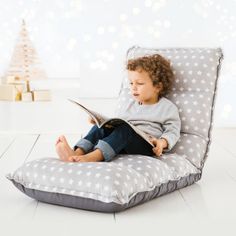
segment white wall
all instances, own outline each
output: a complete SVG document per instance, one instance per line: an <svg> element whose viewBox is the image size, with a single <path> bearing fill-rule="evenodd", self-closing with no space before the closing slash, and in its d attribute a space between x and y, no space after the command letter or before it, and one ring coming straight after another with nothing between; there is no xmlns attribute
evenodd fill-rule
<svg viewBox="0 0 236 236"><path fill-rule="evenodd" d="M214 122L216 126L236 126L236 98L235 94L236 80L236 46L235 42L236 36L236 0L230 0L135 0L131 1L123 0L118 1L112 0L15 0L0 0L0 76L7 68L20 27L22 18L25 18L30 35L49 78L54 79L49 81L50 87L73 88L73 95L92 97L117 97L122 76L122 72L126 50L133 45L139 45L149 47L222 47L225 55L224 62L219 83L216 109ZM63 94L70 95L61 89Z"/></svg>

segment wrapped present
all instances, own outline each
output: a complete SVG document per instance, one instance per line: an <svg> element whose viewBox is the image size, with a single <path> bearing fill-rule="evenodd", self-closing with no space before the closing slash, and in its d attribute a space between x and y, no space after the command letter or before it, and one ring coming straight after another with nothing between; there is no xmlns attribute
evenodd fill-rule
<svg viewBox="0 0 236 236"><path fill-rule="evenodd" d="M32 92L25 92L23 93L22 94L22 101L25 102L32 102L33 100Z"/></svg>
<svg viewBox="0 0 236 236"><path fill-rule="evenodd" d="M36 101L50 101L51 99L51 91L49 90L34 90L33 92L32 90L33 96L33 100Z"/></svg>
<svg viewBox="0 0 236 236"><path fill-rule="evenodd" d="M21 83L17 84L1 84L0 87L0 100L13 101L20 101L21 99L21 93L25 91L26 87L25 84L20 84Z"/></svg>

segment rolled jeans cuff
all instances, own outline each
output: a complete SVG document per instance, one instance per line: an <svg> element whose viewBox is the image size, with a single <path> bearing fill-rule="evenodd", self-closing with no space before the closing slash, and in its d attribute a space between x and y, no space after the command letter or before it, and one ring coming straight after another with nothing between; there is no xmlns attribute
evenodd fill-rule
<svg viewBox="0 0 236 236"><path fill-rule="evenodd" d="M79 148L83 149L85 153L87 153L91 150L93 149L94 144L89 141L90 140L84 139L80 139L76 144L74 147L74 151L78 148Z"/></svg>
<svg viewBox="0 0 236 236"><path fill-rule="evenodd" d="M106 142L102 140L99 140L97 144L94 148L94 149L98 149L96 148L100 149L103 155L104 161L106 161L107 162L112 160L112 159L116 154L112 147Z"/></svg>

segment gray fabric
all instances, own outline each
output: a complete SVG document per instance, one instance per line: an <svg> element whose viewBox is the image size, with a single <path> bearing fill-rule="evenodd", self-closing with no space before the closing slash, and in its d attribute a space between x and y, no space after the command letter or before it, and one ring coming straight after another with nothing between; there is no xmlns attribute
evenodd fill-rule
<svg viewBox="0 0 236 236"><path fill-rule="evenodd" d="M144 192L140 192L136 195L128 202L124 204L118 204L114 202L105 203L105 202L90 198L76 196L55 192L50 192L37 190L30 188L28 188L12 179L11 180L16 187L23 193L32 198L44 202L64 206L70 207L87 210L103 212L119 212L139 204L141 204L152 199L174 191L181 188L188 186L198 181L201 177L201 173L196 174L192 174L182 177L178 180L172 180L155 187L152 191Z"/></svg>
<svg viewBox="0 0 236 236"><path fill-rule="evenodd" d="M164 97L161 98L157 103L149 105L140 104L134 100L130 92L131 91L127 91L125 102L120 103L120 105L116 112L116 116L127 120L144 132L154 137L159 138L161 137L166 139L168 142L168 147L163 151L170 151L179 139L180 135L181 122L180 120L178 108L169 100ZM123 91L126 92L126 90Z"/></svg>
<svg viewBox="0 0 236 236"><path fill-rule="evenodd" d="M81 163L71 162L63 162L56 158L43 158L28 162L17 169L14 173L7 176L10 179L22 184L24 187L42 191L53 192L95 199L105 202L114 202L118 204L126 204L139 192L153 190L157 186L171 180L176 180L182 177L199 172L191 163L181 156L174 154L168 156L164 154L160 160L153 157L138 155L119 155L111 162L85 162Z"/></svg>
<svg viewBox="0 0 236 236"><path fill-rule="evenodd" d="M7 178L13 182L21 191L31 197L45 202L84 209L107 212L111 212L120 211L144 202L167 193L194 183L201 178L203 166L209 151L209 147L211 139L212 122L220 64L223 57L221 49L196 48L160 49L150 49L134 47L128 51L128 58L140 56L153 53L159 53L164 56L171 59L174 72L176 76L176 81L173 90L167 98L173 102L179 109L181 121L181 135L179 140L169 153L164 153L160 159L141 155L119 155L111 162L69 163L63 162L56 158L51 157L38 159L24 164L15 171L7 175ZM122 107L122 103L127 101L128 97L126 80L124 80L120 94L118 107Z"/></svg>
<svg viewBox="0 0 236 236"><path fill-rule="evenodd" d="M97 144L94 147L94 149L100 149L104 158L104 161L109 162L107 161L111 161L116 154L112 147L106 142L102 140L99 140Z"/></svg>

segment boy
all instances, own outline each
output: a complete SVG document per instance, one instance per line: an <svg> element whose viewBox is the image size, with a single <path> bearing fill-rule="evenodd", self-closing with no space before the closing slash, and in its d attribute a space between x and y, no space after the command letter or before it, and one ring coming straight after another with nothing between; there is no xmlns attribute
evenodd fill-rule
<svg viewBox="0 0 236 236"><path fill-rule="evenodd" d="M146 56L129 60L126 66L128 73L128 79L130 83L130 91L133 98L124 105L117 116L127 120L151 136L151 140L155 147L153 148L142 138L137 134L126 124L122 124L114 128L109 128L105 127L99 129L95 124L85 137L79 140L72 150L68 144L64 136L60 136L56 143L56 150L61 160L66 161L84 162L111 161L118 153L137 154L152 156L155 154L158 157L162 155L163 151L167 152L171 150L178 140L180 136L180 129L181 125L178 108L169 100L164 96L171 91L174 79L173 72L168 61L157 53L150 56ZM90 122L94 125L94 121L90 119Z"/></svg>

